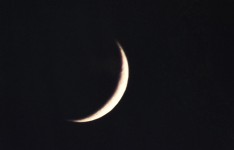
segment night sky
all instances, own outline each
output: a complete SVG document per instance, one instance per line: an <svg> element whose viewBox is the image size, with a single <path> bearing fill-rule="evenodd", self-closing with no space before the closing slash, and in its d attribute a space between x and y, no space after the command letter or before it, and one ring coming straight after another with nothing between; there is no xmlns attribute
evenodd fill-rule
<svg viewBox="0 0 234 150"><path fill-rule="evenodd" d="M154 0L148 1L120 0L92 1L86 0L66 1L62 2L51 0L46 2L38 1L23 2L19 1L10 1L1 5L0 84L0 150L95 150L99 149L116 150L234 150L234 97L233 93L234 79L233 43L234 31L234 19L233 2L229 1L193 0ZM82 118L94 112L104 104L115 90L121 67L121 60L116 41L121 44L128 58L130 72L127 90L120 102L111 112L102 118L88 123L72 123L67 120Z"/></svg>

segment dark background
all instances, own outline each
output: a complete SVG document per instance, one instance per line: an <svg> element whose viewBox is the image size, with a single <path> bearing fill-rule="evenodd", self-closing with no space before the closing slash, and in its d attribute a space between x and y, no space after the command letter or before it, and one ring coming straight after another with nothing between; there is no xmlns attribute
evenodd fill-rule
<svg viewBox="0 0 234 150"><path fill-rule="evenodd" d="M61 2L52 0L47 2L37 1L30 2L10 1L1 5L1 15L0 84L0 150L22 149L27 150L78 150L106 149L121 150L125 149L186 150L234 150L234 128L233 63L233 2L229 1L174 0L140 1L121 0L111 1L85 1ZM111 95L116 85L120 68L120 54L115 42L117 39L124 49L128 58L130 70L129 83L126 92L121 101L114 110L99 120L83 124L73 123L66 120L80 118L92 113L101 106Z"/></svg>

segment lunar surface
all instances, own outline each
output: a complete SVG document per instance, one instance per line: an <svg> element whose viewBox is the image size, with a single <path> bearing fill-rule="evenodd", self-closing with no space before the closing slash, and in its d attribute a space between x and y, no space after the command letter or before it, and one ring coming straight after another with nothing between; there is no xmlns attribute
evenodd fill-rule
<svg viewBox="0 0 234 150"><path fill-rule="evenodd" d="M102 117L108 113L118 104L122 97L126 89L128 83L129 73L129 68L127 58L123 49L119 43L117 43L118 46L120 50L121 56L122 65L121 66L121 70L117 86L115 91L113 94L105 104L99 109L95 112L88 116L84 118L75 120L72 120L72 122L79 122L77 123L86 122L92 121L98 119Z"/></svg>

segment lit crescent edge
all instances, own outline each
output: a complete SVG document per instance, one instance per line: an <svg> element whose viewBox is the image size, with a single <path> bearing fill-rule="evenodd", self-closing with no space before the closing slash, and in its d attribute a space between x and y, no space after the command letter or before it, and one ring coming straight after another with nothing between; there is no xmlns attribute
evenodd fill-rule
<svg viewBox="0 0 234 150"><path fill-rule="evenodd" d="M98 119L102 117L108 113L118 104L122 97L126 89L128 83L129 73L129 68L127 58L123 50L123 49L119 43L117 41L117 44L120 50L122 62L120 75L118 84L117 85L116 89L114 93L111 97L104 105L104 106L97 111L93 114L89 115L89 116L82 119L74 120L71 121L73 122L77 122L79 123L92 121Z"/></svg>

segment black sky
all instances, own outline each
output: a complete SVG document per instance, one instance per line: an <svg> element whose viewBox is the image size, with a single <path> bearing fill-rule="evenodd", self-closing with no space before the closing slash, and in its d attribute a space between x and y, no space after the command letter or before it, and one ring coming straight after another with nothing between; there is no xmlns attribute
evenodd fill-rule
<svg viewBox="0 0 234 150"><path fill-rule="evenodd" d="M68 2L50 1L33 1L29 2L11 1L2 5L1 21L0 80L0 112L1 116L0 129L0 150L20 149L41 150L81 150L104 149L123 150L128 149L183 150L233 150L234 148L233 72L233 3L229 1L174 0L142 1L119 0L117 1L72 1ZM98 108L111 96L117 82L120 69L120 56L115 40L120 42L124 49L128 58L130 70L129 83L126 92L121 101L113 111L101 119L85 124L74 124L66 120L83 117L93 112Z"/></svg>

